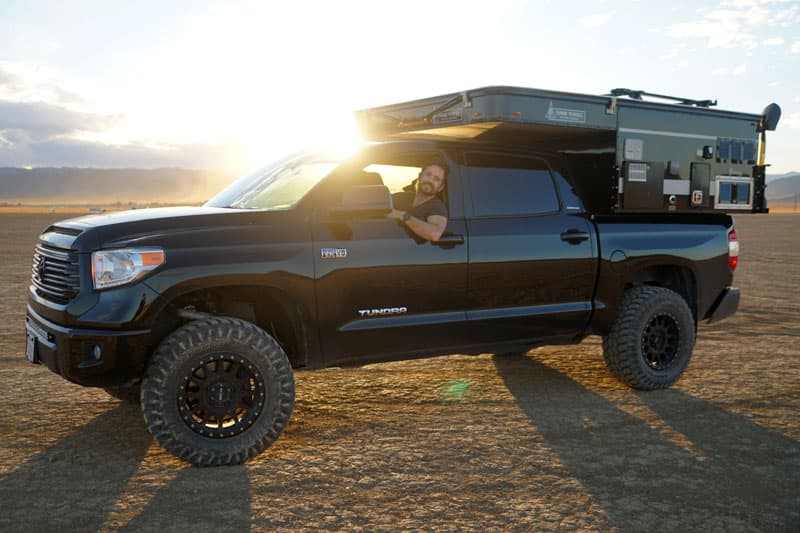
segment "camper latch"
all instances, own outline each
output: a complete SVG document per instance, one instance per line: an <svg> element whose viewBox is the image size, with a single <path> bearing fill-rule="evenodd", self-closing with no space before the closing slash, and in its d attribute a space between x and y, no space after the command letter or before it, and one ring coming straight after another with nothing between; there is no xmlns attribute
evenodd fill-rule
<svg viewBox="0 0 800 533"><path fill-rule="evenodd" d="M616 114L617 101L616 97L612 97L609 102L607 106L606 105L605 113L611 115Z"/></svg>

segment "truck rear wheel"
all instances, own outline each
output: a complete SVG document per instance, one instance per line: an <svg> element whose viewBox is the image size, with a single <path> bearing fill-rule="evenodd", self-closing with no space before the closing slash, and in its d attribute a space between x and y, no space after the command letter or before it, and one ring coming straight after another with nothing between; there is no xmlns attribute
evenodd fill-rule
<svg viewBox="0 0 800 533"><path fill-rule="evenodd" d="M142 384L142 408L146 425L158 443L174 455L197 466L207 466L239 464L263 451L279 437L289 421L294 404L295 388L292 369L285 352L271 336L251 323L239 319L219 317L191 322L175 331L160 344L151 357Z"/></svg>
<svg viewBox="0 0 800 533"><path fill-rule="evenodd" d="M679 379L690 361L695 341L695 326L693 316L685 300L675 292L665 288L649 286L637 286L626 291L622 299L617 317L608 336L603 339L604 359L609 370L617 379L635 389L650 390L667 388Z"/></svg>

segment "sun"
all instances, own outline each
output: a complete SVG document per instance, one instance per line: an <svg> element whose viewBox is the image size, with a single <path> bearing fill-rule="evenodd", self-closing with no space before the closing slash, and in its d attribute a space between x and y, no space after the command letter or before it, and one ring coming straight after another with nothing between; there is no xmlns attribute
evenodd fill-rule
<svg viewBox="0 0 800 533"><path fill-rule="evenodd" d="M249 168L255 168L294 152L305 149L318 149L343 158L353 153L362 141L351 113L341 112L315 117L311 120L307 119L294 120L284 119L274 119L265 126L264 122L258 121L242 125L234 141L243 148L244 162Z"/></svg>

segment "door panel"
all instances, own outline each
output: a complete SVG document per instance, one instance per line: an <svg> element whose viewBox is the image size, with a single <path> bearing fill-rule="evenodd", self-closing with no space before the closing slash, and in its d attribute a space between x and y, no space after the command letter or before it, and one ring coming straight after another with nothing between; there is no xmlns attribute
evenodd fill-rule
<svg viewBox="0 0 800 533"><path fill-rule="evenodd" d="M460 341L459 334L466 324L467 244L455 238L448 243L432 243L416 238L412 232L397 221L381 217L354 217L333 219L328 214L330 205L320 201L312 224L313 228L317 306L325 365L371 360L422 350L434 350L454 345ZM378 147L350 164L340 177L334 176L326 186L332 191L339 191L352 181L349 176L363 171L377 177L395 193L417 176L421 166L433 156L443 156L430 151L404 152ZM466 237L466 228L457 173L451 171L443 198L449 207L447 234ZM325 193L328 198L336 198L336 194Z"/></svg>
<svg viewBox="0 0 800 533"><path fill-rule="evenodd" d="M469 256L467 318L475 341L488 342L541 339L575 334L582 330L590 314L596 266L592 228L582 214L566 214L563 210L549 169L542 159L487 153L469 153L467 157L467 181L470 209L468 217Z"/></svg>
<svg viewBox="0 0 800 533"><path fill-rule="evenodd" d="M575 244L562 240L560 234L569 228L589 232L590 228L587 221L578 217L557 214L538 217L524 217L509 219L482 219L469 221L470 260L469 271L468 320L473 321L477 334L491 342L516 339L541 338L577 333L583 326L588 318L596 267L592 255L591 239Z"/></svg>
<svg viewBox="0 0 800 533"><path fill-rule="evenodd" d="M466 245L440 246L426 242L419 244L396 221L385 219L360 219L345 223L320 221L314 225L314 249L317 283L317 303L321 338L326 364L369 358L379 353L397 353L448 346L454 343L453 329L462 327L465 319L466 277ZM323 258L322 249L346 250L346 258ZM465 234L464 221L450 221L448 231Z"/></svg>

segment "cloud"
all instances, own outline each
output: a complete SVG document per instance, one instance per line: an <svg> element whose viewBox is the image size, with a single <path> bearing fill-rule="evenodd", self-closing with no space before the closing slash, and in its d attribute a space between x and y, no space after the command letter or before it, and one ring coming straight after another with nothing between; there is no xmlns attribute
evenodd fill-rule
<svg viewBox="0 0 800 533"><path fill-rule="evenodd" d="M785 117L782 121L781 125L789 128L796 129L800 129L800 112L795 112Z"/></svg>
<svg viewBox="0 0 800 533"><path fill-rule="evenodd" d="M49 68L5 61L0 61L0 99L23 102L45 102L69 107L75 109L89 109L89 104L87 99L75 91L67 87L66 83L59 77L58 73Z"/></svg>
<svg viewBox="0 0 800 533"><path fill-rule="evenodd" d="M611 18L611 14L594 14L587 17L580 18L579 21L584 25L591 28L599 27L607 23Z"/></svg>
<svg viewBox="0 0 800 533"><path fill-rule="evenodd" d="M46 140L55 137L72 135L82 132L103 132L119 124L122 116L116 115L104 115L78 112L54 104L39 102L16 102L5 100L0 100L0 117L4 117L0 125L0 133L9 140L8 132L13 132L16 139L28 139L34 141Z"/></svg>
<svg viewBox="0 0 800 533"><path fill-rule="evenodd" d="M679 39L694 38L702 38L707 40L707 46L713 48L742 48L751 50L758 47L758 41L753 32L766 27L778 25L784 26L797 19L798 13L797 5L787 9L780 9L781 1L763 0L735 0L728 2L723 2L719 8L713 9L701 8L696 11L702 15L702 19L676 23L668 26L665 32L666 36ZM771 37L762 42L768 46L776 46L783 43L781 37Z"/></svg>
<svg viewBox="0 0 800 533"><path fill-rule="evenodd" d="M18 63L0 62L0 166L26 167L31 166L127 167L146 168L169 167L241 170L242 150L237 144L138 142L126 138L115 144L108 143L109 135L125 123L126 115L103 113L91 110L85 97L60 83L56 72Z"/></svg>
<svg viewBox="0 0 800 533"><path fill-rule="evenodd" d="M747 70L747 68L745 64L743 64L738 66L733 70L733 74L737 76L744 74Z"/></svg>
<svg viewBox="0 0 800 533"><path fill-rule="evenodd" d="M173 144L148 145L140 143L131 143L123 145L111 145L77 139L61 138L23 143L5 143L0 134L0 167L55 166L109 168L151 168L174 167L198 169L242 171L238 166L243 156L241 148L234 144Z"/></svg>
<svg viewBox="0 0 800 533"><path fill-rule="evenodd" d="M726 67L718 67L712 71L712 75L718 75L725 74L728 72L728 68Z"/></svg>
<svg viewBox="0 0 800 533"><path fill-rule="evenodd" d="M739 23L732 21L722 21L718 22L707 20L674 24L669 26L666 32L667 37L682 39L695 37L708 39L707 46L714 48L733 48L737 47L750 48L755 48L757 43L752 35L740 32L741 28Z"/></svg>
<svg viewBox="0 0 800 533"><path fill-rule="evenodd" d="M800 18L800 6L794 5L786 9L779 11L776 15L775 19L781 27L788 27L797 22Z"/></svg>
<svg viewBox="0 0 800 533"><path fill-rule="evenodd" d="M241 146L233 143L199 143L139 142L124 138L113 144L107 141L119 127L123 127L127 117L123 114L103 113L91 109L87 98L66 86L58 73L45 67L0 61L0 166L40 166L127 167L145 168L172 167L239 170L243 156Z"/></svg>
<svg viewBox="0 0 800 533"><path fill-rule="evenodd" d="M671 48L666 54L662 56L662 59L670 59L675 58L678 54L678 49L674 48Z"/></svg>
<svg viewBox="0 0 800 533"><path fill-rule="evenodd" d="M0 94L5 93L10 93L19 91L24 85L22 78L18 75L5 68L0 63Z"/></svg>
<svg viewBox="0 0 800 533"><path fill-rule="evenodd" d="M796 41L792 44L791 51L791 52L796 54L800 54L800 41Z"/></svg>

